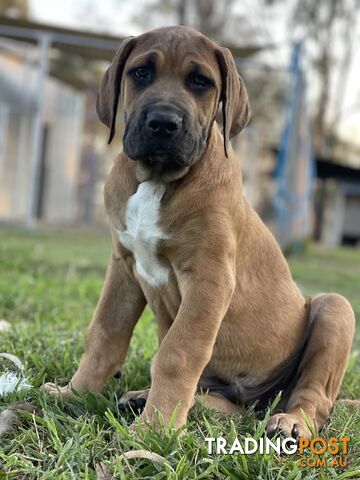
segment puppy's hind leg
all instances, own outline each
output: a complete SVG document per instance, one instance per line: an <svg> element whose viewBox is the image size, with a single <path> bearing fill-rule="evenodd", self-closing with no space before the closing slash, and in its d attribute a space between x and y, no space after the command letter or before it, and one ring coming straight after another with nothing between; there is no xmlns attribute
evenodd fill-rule
<svg viewBox="0 0 360 480"><path fill-rule="evenodd" d="M320 429L328 419L342 382L346 368L353 338L355 325L355 319L353 311L348 301L343 297L337 294L321 294L311 299L310 323L311 323L309 340L299 367L297 383L291 393L284 412L271 417L267 426L267 431L270 436L278 430L282 431L286 436L303 437L309 437L311 433L305 421L303 413L312 421L316 429Z"/></svg>

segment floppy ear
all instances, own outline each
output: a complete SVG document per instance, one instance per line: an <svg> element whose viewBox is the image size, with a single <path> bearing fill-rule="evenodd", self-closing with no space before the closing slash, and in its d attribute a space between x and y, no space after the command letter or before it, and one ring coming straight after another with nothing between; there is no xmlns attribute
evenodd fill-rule
<svg viewBox="0 0 360 480"><path fill-rule="evenodd" d="M223 129L225 156L228 156L229 139L238 134L248 123L250 119L250 109L248 97L244 83L237 71L235 63L231 53L227 48L222 48L215 51L220 70L222 82L222 86L220 99L222 103Z"/></svg>
<svg viewBox="0 0 360 480"><path fill-rule="evenodd" d="M115 133L115 127L117 111L120 93L123 70L128 57L135 45L136 41L136 37L130 37L125 39L116 53L111 64L106 71L102 80L98 94L96 107L99 118L110 130L108 143L112 143L111 142Z"/></svg>

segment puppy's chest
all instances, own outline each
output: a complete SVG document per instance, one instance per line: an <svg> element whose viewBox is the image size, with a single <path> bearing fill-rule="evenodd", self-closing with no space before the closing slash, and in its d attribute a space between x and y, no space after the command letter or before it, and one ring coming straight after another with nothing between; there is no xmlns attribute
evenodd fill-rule
<svg viewBox="0 0 360 480"><path fill-rule="evenodd" d="M133 253L137 272L140 277L147 282L150 286L155 287L167 283L169 275L169 270L159 259L157 254L160 241L168 238L159 225L161 200L165 192L165 187L162 183L151 180L139 184L137 191L129 198L126 209L125 218L125 228L122 230L118 230L118 238L122 245Z"/></svg>

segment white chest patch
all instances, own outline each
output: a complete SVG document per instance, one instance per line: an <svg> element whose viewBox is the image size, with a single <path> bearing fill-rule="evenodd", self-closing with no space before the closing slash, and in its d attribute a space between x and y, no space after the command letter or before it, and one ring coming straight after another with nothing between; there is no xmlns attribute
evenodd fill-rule
<svg viewBox="0 0 360 480"><path fill-rule="evenodd" d="M137 271L140 276L150 285L154 287L167 283L169 273L167 268L158 261L157 254L158 241L168 238L158 226L160 203L165 191L165 186L161 183L150 180L140 184L135 194L130 197L128 201L125 219L126 224L125 230L117 232L119 240L127 249L133 252Z"/></svg>

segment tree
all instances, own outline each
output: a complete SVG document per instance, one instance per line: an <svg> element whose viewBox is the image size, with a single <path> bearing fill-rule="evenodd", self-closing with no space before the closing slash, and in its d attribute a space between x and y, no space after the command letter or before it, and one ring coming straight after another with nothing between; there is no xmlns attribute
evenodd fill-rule
<svg viewBox="0 0 360 480"><path fill-rule="evenodd" d="M178 24L190 26L200 31L209 37L217 41L221 42L227 27L229 18L234 18L232 8L235 4L237 0L198 0L194 1L184 0L149 0L147 15L143 15L143 13L134 15L134 20L146 30L152 28L159 23L159 17L166 21L160 23L164 23L170 24L174 22Z"/></svg>
<svg viewBox="0 0 360 480"><path fill-rule="evenodd" d="M16 18L22 18L24 19L28 17L29 13L29 6L27 0L0 0L0 15Z"/></svg>
<svg viewBox="0 0 360 480"><path fill-rule="evenodd" d="M346 32L351 31L351 26L359 4L359 0L298 0L294 10L293 17L292 28L300 26L305 34L305 38L309 45L308 51L311 56L314 69L318 76L320 85L320 91L314 120L315 146L321 150L327 137L330 133L327 128L328 120L328 111L330 100L330 91L334 70L337 60L335 53L336 49L345 50L345 55L349 64L350 60L349 56L351 52L344 44L346 41L346 34L342 39L338 32L341 25Z"/></svg>
<svg viewBox="0 0 360 480"><path fill-rule="evenodd" d="M224 0L220 2L216 0L198 0L195 2L187 2L187 9L192 16L189 20L189 23L200 31L205 35L219 42L223 40L224 33L228 22L227 21L232 12L232 8L234 4L234 0Z"/></svg>

